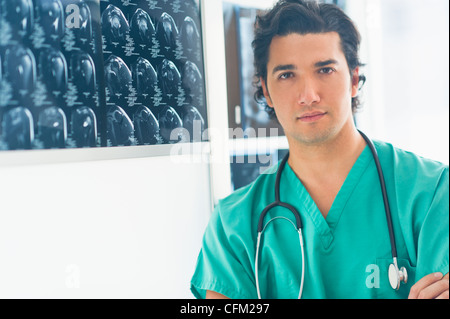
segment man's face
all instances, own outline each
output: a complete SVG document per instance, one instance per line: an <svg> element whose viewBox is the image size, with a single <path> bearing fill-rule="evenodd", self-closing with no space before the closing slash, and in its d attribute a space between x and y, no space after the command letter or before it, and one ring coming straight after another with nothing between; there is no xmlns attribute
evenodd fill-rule
<svg viewBox="0 0 450 319"><path fill-rule="evenodd" d="M356 96L358 87L358 68L351 75L346 60L341 48L339 35L335 32L324 33L300 35L296 33L274 37L270 46L269 57L267 68L267 80L262 82L264 92L268 105L274 108L278 119L285 131L288 140L292 139L305 144L316 144L328 141L334 137L345 128L349 128L353 123L353 119L351 107L351 98Z"/></svg>

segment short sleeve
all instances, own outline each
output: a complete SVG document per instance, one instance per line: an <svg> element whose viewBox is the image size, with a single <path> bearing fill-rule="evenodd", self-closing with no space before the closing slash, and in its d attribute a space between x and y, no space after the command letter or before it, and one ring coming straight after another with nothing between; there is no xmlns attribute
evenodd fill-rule
<svg viewBox="0 0 450 319"><path fill-rule="evenodd" d="M238 248L235 245L244 245L240 239L237 243L232 244L232 240L233 234L227 233L224 227L220 213L221 209L219 204L216 208L211 217L204 235L202 246L201 250L199 254L195 271L191 281L191 290L196 298L205 298L207 289L221 294L233 299L247 299L256 298L256 291L254 296L252 292L255 288L254 281L252 277L252 270L242 264L243 256L236 255L243 250Z"/></svg>
<svg viewBox="0 0 450 319"><path fill-rule="evenodd" d="M416 276L416 281L433 272L441 272L445 274L449 272L449 172L447 166L442 173L436 187L434 196L427 214L423 222L418 238L418 244Z"/></svg>

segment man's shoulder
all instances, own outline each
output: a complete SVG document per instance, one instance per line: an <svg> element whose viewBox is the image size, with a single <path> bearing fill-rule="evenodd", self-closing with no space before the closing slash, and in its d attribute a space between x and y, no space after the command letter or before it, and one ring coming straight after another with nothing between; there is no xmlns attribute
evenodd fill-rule
<svg viewBox="0 0 450 319"><path fill-rule="evenodd" d="M388 171L391 171L394 176L403 178L409 176L422 179L424 181L429 180L430 182L435 181L438 179L444 178L448 179L449 166L438 161L421 156L413 152L402 149L386 142L376 140L374 143L378 151L382 166L386 166Z"/></svg>

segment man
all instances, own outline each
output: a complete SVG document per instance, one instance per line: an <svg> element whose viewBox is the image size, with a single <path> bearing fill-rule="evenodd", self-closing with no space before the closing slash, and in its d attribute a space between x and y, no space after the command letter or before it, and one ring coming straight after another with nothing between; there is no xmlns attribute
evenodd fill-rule
<svg viewBox="0 0 450 319"><path fill-rule="evenodd" d="M255 264L258 220L263 209L275 200L275 178L277 167L272 169L272 174L264 174L250 185L237 191L219 203L206 230L203 245L191 284L191 290L198 298L256 298L260 292L262 298L296 298L302 285L304 298L449 298L448 268L449 254L449 176L448 167L434 161L424 159L379 141L374 142L382 166L391 208L399 267L405 267L409 279L397 289L390 288L389 279L389 266L392 262L391 248L382 195L373 156L354 123L353 113L358 103L357 96L360 83L364 79L359 73L358 49L360 40L358 32L348 17L336 6L298 0L280 0L273 9L257 19L254 44L256 74L260 81L256 98L264 98L270 110L274 111L285 132L289 144L290 156L280 178L280 197L299 211L303 225L305 270L302 275L302 258L298 235L289 221L296 222L290 211L283 208L271 209L265 219L265 228L258 259ZM255 274L256 267L259 273L258 283Z"/></svg>

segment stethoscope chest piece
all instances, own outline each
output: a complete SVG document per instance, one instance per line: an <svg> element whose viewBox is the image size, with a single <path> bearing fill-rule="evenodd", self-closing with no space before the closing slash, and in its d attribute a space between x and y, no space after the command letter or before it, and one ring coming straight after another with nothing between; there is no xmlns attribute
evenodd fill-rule
<svg viewBox="0 0 450 319"><path fill-rule="evenodd" d="M408 280L408 275L407 271L405 267L398 268L397 261L395 260L393 261L395 262L390 264L388 273L390 285L391 285L392 289L397 290L400 288L401 281L402 282L406 284Z"/></svg>

